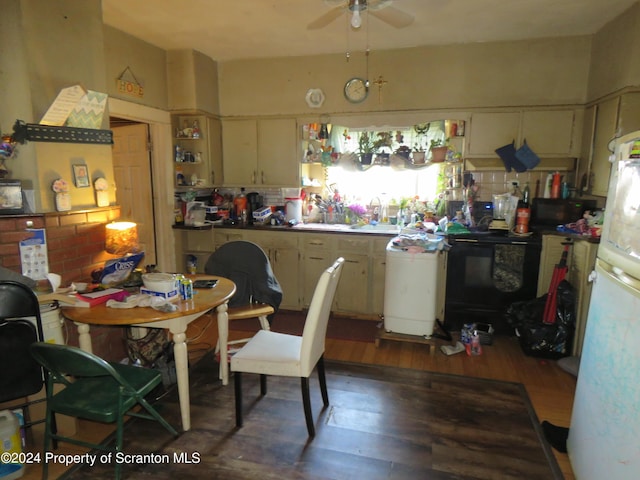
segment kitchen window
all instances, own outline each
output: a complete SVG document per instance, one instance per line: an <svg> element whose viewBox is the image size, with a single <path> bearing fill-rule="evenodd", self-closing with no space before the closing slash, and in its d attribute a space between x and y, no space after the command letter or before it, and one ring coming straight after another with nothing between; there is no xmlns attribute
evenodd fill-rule
<svg viewBox="0 0 640 480"><path fill-rule="evenodd" d="M413 162L412 157L416 151L422 150L429 159L429 146L433 143L447 144L446 121L438 120L400 127L390 126L349 127L339 124L319 124L306 126L305 134L308 138L304 145L304 162L321 161L326 167L325 184L335 186L342 195L367 203L383 195L388 198L398 200L402 198L418 196L423 200L436 202L438 194L444 190L442 183L442 164L423 161L419 164ZM359 156L366 150L374 154L369 163L364 163ZM407 153L407 158L400 156L399 152L404 149ZM455 152L451 149L448 156L453 157Z"/></svg>

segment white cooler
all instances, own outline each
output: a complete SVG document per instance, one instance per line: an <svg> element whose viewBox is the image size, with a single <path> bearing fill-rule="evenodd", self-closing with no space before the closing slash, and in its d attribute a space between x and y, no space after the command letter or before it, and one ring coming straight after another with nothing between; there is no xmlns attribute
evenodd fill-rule
<svg viewBox="0 0 640 480"><path fill-rule="evenodd" d="M446 253L442 251L433 251L421 253L411 253L395 247L390 241L386 249L385 285L384 304L384 326L386 331L396 333L429 337L433 334L435 321L439 312L438 302L439 282L445 282L446 278L438 273L446 270Z"/></svg>

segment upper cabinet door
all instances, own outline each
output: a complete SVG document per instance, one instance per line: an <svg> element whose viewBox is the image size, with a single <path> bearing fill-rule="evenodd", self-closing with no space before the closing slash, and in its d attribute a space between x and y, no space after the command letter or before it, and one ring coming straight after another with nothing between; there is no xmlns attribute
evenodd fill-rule
<svg viewBox="0 0 640 480"><path fill-rule="evenodd" d="M591 162L593 157L593 142L595 127L597 106L593 105L585 109L582 133L581 152L578 161L576 177L576 191L578 195L588 194L591 188L590 181Z"/></svg>
<svg viewBox="0 0 640 480"><path fill-rule="evenodd" d="M597 107L595 131L594 130L593 154L590 173L591 193L597 196L606 196L608 190L611 165L609 158L612 153L609 149L609 145L616 135L620 98L620 96L612 99L599 103Z"/></svg>
<svg viewBox="0 0 640 480"><path fill-rule="evenodd" d="M258 149L256 120L250 119L245 119L241 120L224 120L222 126L222 143L224 174L224 185L230 185L239 186L256 184L257 175L257 167Z"/></svg>
<svg viewBox="0 0 640 480"><path fill-rule="evenodd" d="M640 130L640 91L622 94L620 101L618 127L619 131L617 133L621 136Z"/></svg>
<svg viewBox="0 0 640 480"><path fill-rule="evenodd" d="M209 156L210 161L209 168L210 184L220 186L223 182L222 145L221 130L221 121L217 118L208 118L208 134Z"/></svg>
<svg viewBox="0 0 640 480"><path fill-rule="evenodd" d="M290 118L282 119L260 119L257 124L258 146L258 174L257 183L266 185L300 186L300 168L297 153L297 124L295 119Z"/></svg>
<svg viewBox="0 0 640 480"><path fill-rule="evenodd" d="M522 115L522 129L520 141L522 143L526 140L527 144L534 152L540 156L575 156L575 152L573 152L573 141L576 119L574 110L543 110L539 111L524 111Z"/></svg>
<svg viewBox="0 0 640 480"><path fill-rule="evenodd" d="M472 115L469 131L469 136L467 152L467 157L496 157L495 149L515 141L516 143L519 137L521 112L515 112L488 112L476 113Z"/></svg>
<svg viewBox="0 0 640 480"><path fill-rule="evenodd" d="M228 186L246 186L250 185L277 186L300 186L300 175L296 152L296 119L244 119L242 120L225 120L222 127L224 176L224 184Z"/></svg>

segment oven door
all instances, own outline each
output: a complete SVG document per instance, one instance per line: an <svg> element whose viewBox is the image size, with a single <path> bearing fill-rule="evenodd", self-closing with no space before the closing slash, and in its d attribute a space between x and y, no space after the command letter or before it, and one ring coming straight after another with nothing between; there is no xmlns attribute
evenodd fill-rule
<svg viewBox="0 0 640 480"><path fill-rule="evenodd" d="M532 299L536 297L540 252L540 243L514 240L503 237L498 242L494 239L457 238L450 242L451 248L448 253L445 313L445 325L449 330L458 331L464 324L478 322L491 323L497 333L513 333L504 316L507 309L512 302Z"/></svg>

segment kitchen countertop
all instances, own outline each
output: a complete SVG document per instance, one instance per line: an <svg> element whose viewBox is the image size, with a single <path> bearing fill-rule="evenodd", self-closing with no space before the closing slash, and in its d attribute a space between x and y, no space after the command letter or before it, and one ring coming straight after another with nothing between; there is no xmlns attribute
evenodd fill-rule
<svg viewBox="0 0 640 480"><path fill-rule="evenodd" d="M354 225L315 223L300 223L294 226L284 225L227 225L223 224L196 226L173 225L173 228L179 230L191 230L195 231L217 229L249 230L256 231L290 231L307 233L312 232L318 233L341 234L361 234L383 236L394 236L400 234L400 229L396 226L388 224L381 224L373 225L369 224L358 226ZM592 243L600 243L600 237L563 232L552 229L540 229L533 232L533 235L527 237L509 236L510 239L536 239L540 240L543 235L553 235L565 237L577 241L586 241ZM466 234L455 235L461 238L465 236L474 236L474 233Z"/></svg>
<svg viewBox="0 0 640 480"><path fill-rule="evenodd" d="M288 231L308 233L310 232L321 233L360 234L390 236L399 234L399 228L390 224L364 225L360 226L340 224L308 223L300 223L294 226L282 225L275 226L269 225L223 225L225 224L196 226L174 225L172 228L182 230L191 230L228 229L239 230L266 231Z"/></svg>

